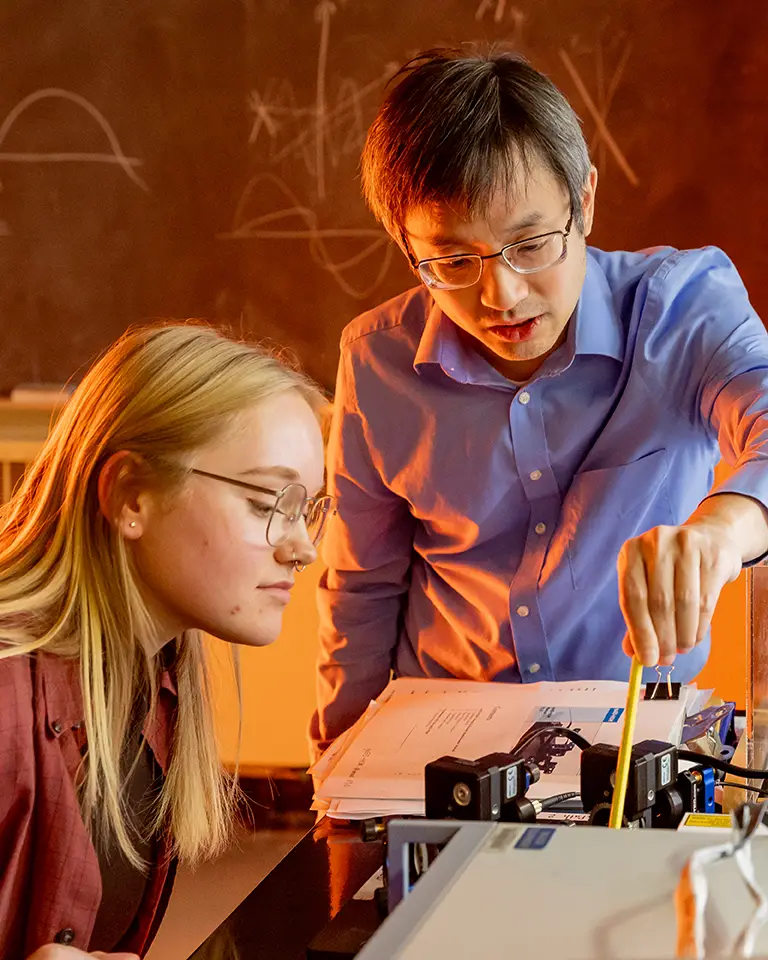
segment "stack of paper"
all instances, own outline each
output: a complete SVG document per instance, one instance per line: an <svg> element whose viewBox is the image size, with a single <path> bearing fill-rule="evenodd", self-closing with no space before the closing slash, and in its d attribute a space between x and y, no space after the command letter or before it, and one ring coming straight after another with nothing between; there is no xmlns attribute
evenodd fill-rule
<svg viewBox="0 0 768 960"><path fill-rule="evenodd" d="M402 678L392 681L353 728L335 742L311 770L316 782L315 807L339 818L352 819L399 814L424 815L424 765L445 755L473 760L493 752L509 752L534 722L557 722L570 727L592 743L619 744L627 693L627 683L593 681L572 683L506 684ZM634 741L655 739L678 744L688 705L696 690L683 687L680 700L640 701ZM528 790L528 797L541 798L569 791L579 791L579 749L563 741L544 759L541 779Z"/></svg>

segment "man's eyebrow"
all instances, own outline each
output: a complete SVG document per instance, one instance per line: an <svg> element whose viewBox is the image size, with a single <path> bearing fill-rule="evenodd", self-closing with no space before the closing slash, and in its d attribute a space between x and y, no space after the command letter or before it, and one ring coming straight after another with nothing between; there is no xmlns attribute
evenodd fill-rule
<svg viewBox="0 0 768 960"><path fill-rule="evenodd" d="M433 246L459 246L466 245L467 241L448 234L437 232L422 236L411 234L412 238L426 243ZM503 232L507 234L514 234L537 226L547 219L546 215L535 211L523 217L506 228Z"/></svg>
<svg viewBox="0 0 768 960"><path fill-rule="evenodd" d="M241 472L238 476L258 475L273 476L290 481L297 481L299 478L299 474L291 468L280 466L266 466L268 467L257 466Z"/></svg>

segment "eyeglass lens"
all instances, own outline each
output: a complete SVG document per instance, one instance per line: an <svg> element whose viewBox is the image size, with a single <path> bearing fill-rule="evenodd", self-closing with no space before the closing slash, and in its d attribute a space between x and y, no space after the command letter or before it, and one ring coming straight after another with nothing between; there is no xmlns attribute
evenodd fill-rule
<svg viewBox="0 0 768 960"><path fill-rule="evenodd" d="M566 239L563 233L557 232L535 239L528 243L510 246L502 251L502 256L508 265L522 273L538 272L556 264L564 256ZM462 256L425 261L419 265L419 270L427 285L449 288L459 288L473 285L479 280L483 269L483 258L473 255Z"/></svg>
<svg viewBox="0 0 768 960"><path fill-rule="evenodd" d="M267 540L273 546L278 546L290 537L306 506L307 513L304 519L308 537L314 545L319 542L324 532L332 501L330 497L324 497L308 502L304 486L299 484L289 484L283 490L276 503L267 528Z"/></svg>

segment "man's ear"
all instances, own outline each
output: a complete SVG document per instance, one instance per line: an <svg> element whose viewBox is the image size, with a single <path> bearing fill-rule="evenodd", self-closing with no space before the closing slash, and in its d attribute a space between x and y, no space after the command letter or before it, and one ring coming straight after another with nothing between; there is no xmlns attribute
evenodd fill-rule
<svg viewBox="0 0 768 960"><path fill-rule="evenodd" d="M100 470L98 480L98 494L100 510L109 523L126 539L138 539L143 533L147 517L145 498L141 494L146 484L146 467L140 457L128 451L118 451L110 456Z"/></svg>
<svg viewBox="0 0 768 960"><path fill-rule="evenodd" d="M582 211L584 227L583 234L585 238L591 233L593 223L595 206L595 200L598 178L598 170L592 165L582 196Z"/></svg>

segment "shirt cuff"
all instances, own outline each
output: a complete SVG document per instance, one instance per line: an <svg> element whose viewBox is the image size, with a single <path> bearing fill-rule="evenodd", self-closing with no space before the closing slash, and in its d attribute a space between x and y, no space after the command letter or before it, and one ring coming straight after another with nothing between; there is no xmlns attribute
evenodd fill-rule
<svg viewBox="0 0 768 960"><path fill-rule="evenodd" d="M748 497L762 506L768 520L768 460L749 461L739 467L732 476L714 488L705 500L721 494L735 494ZM759 565L768 559L768 550L761 555L751 560L742 563L743 569Z"/></svg>

